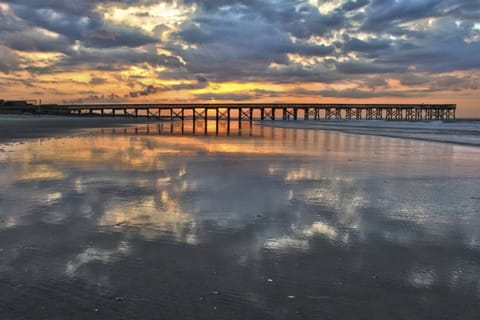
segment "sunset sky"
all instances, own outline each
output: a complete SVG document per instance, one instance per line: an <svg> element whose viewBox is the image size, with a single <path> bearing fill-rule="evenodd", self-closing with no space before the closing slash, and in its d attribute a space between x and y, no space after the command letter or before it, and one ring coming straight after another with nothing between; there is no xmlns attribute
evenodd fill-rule
<svg viewBox="0 0 480 320"><path fill-rule="evenodd" d="M480 83L480 0L338 0L323 1L307 0L20 0L0 1L0 99L41 99L43 103L186 102L289 102L423 103L454 103L458 104L457 116L480 116L479 89Z"/></svg>

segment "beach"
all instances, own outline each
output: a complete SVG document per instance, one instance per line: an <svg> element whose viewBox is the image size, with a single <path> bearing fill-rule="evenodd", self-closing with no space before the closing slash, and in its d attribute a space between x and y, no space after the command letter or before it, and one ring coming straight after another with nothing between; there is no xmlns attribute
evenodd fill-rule
<svg viewBox="0 0 480 320"><path fill-rule="evenodd" d="M328 122L280 121L249 125L226 136L224 124L204 133L165 122L134 123L130 119L46 118L13 117L0 119L0 317L7 319L441 319L477 319L480 296L480 153L477 123L422 123L375 121Z"/></svg>
<svg viewBox="0 0 480 320"><path fill-rule="evenodd" d="M25 141L31 139L38 139L71 134L87 129L98 128L124 127L135 124L148 122L148 120L143 118L124 118L90 117L84 117L80 118L74 117L49 116L17 115L0 115L0 143Z"/></svg>

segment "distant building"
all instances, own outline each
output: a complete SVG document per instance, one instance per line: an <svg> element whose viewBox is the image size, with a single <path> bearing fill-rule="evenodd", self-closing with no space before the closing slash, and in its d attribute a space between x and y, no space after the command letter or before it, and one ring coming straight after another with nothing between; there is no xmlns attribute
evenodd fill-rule
<svg viewBox="0 0 480 320"><path fill-rule="evenodd" d="M14 107L19 106L19 107L28 106L33 106L33 102L32 104L30 101L24 100L10 100L4 101L6 100L0 100L0 106L10 107Z"/></svg>

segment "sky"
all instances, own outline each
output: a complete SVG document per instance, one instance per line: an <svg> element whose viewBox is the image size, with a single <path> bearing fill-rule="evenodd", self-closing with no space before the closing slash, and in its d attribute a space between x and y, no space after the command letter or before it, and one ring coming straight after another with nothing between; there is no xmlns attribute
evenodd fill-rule
<svg viewBox="0 0 480 320"><path fill-rule="evenodd" d="M479 89L480 85L480 0L145 0L0 0L0 99L30 99L48 103L168 103L213 102L410 103L456 103L458 116L480 117Z"/></svg>

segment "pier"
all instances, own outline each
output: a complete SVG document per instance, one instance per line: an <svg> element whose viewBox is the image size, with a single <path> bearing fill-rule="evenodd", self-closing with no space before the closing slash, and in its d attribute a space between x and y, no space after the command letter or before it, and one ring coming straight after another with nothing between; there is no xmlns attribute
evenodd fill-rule
<svg viewBox="0 0 480 320"><path fill-rule="evenodd" d="M233 121L276 120L342 120L405 120L409 121L422 120L455 120L456 104L267 104L242 104L238 103L232 104L211 104L106 104L58 105L37 105L28 107L33 113L78 116L136 117L142 117L173 120L202 120L213 119L217 121L225 120L229 123ZM20 106L10 107L19 110Z"/></svg>

